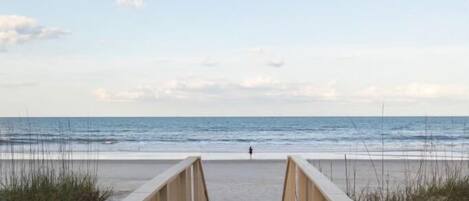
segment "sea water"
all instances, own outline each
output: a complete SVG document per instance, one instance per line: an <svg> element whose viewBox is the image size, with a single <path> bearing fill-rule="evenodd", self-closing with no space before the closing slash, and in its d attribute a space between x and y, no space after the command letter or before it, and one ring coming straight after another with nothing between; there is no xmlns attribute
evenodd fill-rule
<svg viewBox="0 0 469 201"><path fill-rule="evenodd" d="M49 118L35 117L37 118L0 118L0 151L7 152L12 146L19 147L26 151L28 147L40 146L59 147L65 143L74 152L87 151L91 147L104 153L159 153L202 153L210 154L233 153L246 153L251 145L256 153L340 153L385 153L390 156L394 153L415 153L423 151L466 153L469 146L469 117L99 117L67 118L63 117Z"/></svg>

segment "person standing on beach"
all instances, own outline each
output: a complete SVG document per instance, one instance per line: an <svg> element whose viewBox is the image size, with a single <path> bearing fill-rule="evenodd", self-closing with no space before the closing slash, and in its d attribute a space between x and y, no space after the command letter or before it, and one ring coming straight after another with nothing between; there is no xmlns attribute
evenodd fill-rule
<svg viewBox="0 0 469 201"><path fill-rule="evenodd" d="M249 148L250 159L252 159L253 149L251 145Z"/></svg>

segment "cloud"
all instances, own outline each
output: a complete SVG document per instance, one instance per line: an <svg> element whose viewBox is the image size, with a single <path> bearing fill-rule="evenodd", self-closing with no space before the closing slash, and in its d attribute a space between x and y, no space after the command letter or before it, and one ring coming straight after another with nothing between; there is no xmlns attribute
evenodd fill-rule
<svg viewBox="0 0 469 201"><path fill-rule="evenodd" d="M215 60L208 57L206 58L201 61L201 65L210 67L215 66L219 64L219 62Z"/></svg>
<svg viewBox="0 0 469 201"><path fill-rule="evenodd" d="M251 79L239 80L235 81L222 78L212 78L210 79L193 77L149 83L145 83L132 88L110 90L101 88L93 92L98 101L128 102L151 101L196 101L200 102L221 101L278 102L288 102L293 103L302 102L333 101L337 102L360 103L384 102L392 103L411 103L441 101L445 102L460 101L469 101L469 87L462 85L450 85L419 82L415 82L397 85L383 86L371 85L360 88L351 88L344 85L340 86L335 82L317 83L293 81L283 81L268 77L261 76Z"/></svg>
<svg viewBox="0 0 469 201"><path fill-rule="evenodd" d="M116 102L131 101L148 101L171 100L205 101L224 100L249 100L254 101L258 100L267 101L318 101L335 100L337 93L333 86L328 85L324 86L314 85L310 83L290 82L283 82L267 77L258 77L260 78L250 79L239 81L229 81L225 79L211 79L189 78L168 81L142 85L132 89L111 91L101 88L94 91L95 98L101 101L112 101Z"/></svg>
<svg viewBox="0 0 469 201"><path fill-rule="evenodd" d="M251 48L247 49L248 53L256 55L261 55L266 53L269 52L266 48L258 47L253 47L255 48Z"/></svg>
<svg viewBox="0 0 469 201"><path fill-rule="evenodd" d="M276 54L270 49L259 47L254 47L256 48L251 48L247 49L247 51L251 57L252 57L257 60L259 60L266 64L267 65L275 68L279 68L285 65L285 60L280 57Z"/></svg>
<svg viewBox="0 0 469 201"><path fill-rule="evenodd" d="M36 20L32 18L22 16L10 15L0 15L0 49L4 49L8 45L14 45L28 42L36 40L40 40L58 38L64 35L68 34L68 32L58 28L45 27L38 24Z"/></svg>
<svg viewBox="0 0 469 201"><path fill-rule="evenodd" d="M19 88L32 87L39 85L37 82L13 82L9 83L0 83L0 88L15 89Z"/></svg>
<svg viewBox="0 0 469 201"><path fill-rule="evenodd" d="M279 68L283 66L284 66L285 63L283 59L272 59L274 60L270 60L267 64L272 67Z"/></svg>
<svg viewBox="0 0 469 201"><path fill-rule="evenodd" d="M116 0L116 2L119 6L133 8L142 8L144 5L144 0Z"/></svg>
<svg viewBox="0 0 469 201"><path fill-rule="evenodd" d="M464 86L456 85L447 85L413 82L415 83L411 83L402 85L383 87L373 86L369 86L358 92L357 95L358 98L370 101L403 102L415 102L427 100L445 99L448 100L469 100L469 88Z"/></svg>
<svg viewBox="0 0 469 201"><path fill-rule="evenodd" d="M107 90L102 88L97 88L93 93L99 101L100 100L104 101L121 102L126 102L128 101L141 99L145 95L143 91L139 90L131 91L124 91L116 92L112 93Z"/></svg>

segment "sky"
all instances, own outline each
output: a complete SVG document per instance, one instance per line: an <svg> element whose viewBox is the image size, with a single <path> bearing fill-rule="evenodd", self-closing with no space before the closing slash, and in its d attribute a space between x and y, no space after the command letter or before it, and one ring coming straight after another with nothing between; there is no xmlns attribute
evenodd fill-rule
<svg viewBox="0 0 469 201"><path fill-rule="evenodd" d="M382 1L370 0L349 1L279 0L200 0L196 1L128 0L56 0L40 1L18 0L0 0L0 116L374 116L383 114L393 116L469 115L469 1L403 0Z"/></svg>

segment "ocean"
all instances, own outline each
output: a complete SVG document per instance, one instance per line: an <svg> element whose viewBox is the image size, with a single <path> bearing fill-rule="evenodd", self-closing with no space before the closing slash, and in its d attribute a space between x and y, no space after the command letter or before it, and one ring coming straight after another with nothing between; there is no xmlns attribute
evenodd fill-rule
<svg viewBox="0 0 469 201"><path fill-rule="evenodd" d="M98 117L68 118L64 117L50 118L35 117L37 118L0 118L0 151L7 152L11 146L22 147L41 146L58 147L65 142L76 152L85 151L91 147L102 152L118 153L123 152L137 152L178 153L187 152L210 153L245 153L251 145L257 153L327 153L384 152L388 153L399 152L416 152L426 150L460 152L465 153L469 142L469 117L310 117Z"/></svg>

